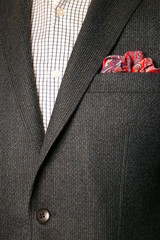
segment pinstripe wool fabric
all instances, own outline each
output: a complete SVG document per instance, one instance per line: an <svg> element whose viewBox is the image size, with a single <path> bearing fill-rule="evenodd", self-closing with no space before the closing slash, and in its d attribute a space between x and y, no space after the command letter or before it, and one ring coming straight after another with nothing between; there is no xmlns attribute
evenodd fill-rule
<svg viewBox="0 0 160 240"><path fill-rule="evenodd" d="M40 108L42 113L44 126L44 130L46 131L51 116L58 92L65 70L73 48L87 12L88 8L90 4L91 0L52 0L44 1L46 0L37 1L39 0L34 0L32 5L31 28L32 52L34 72L35 77L37 86L37 92L39 99Z"/></svg>

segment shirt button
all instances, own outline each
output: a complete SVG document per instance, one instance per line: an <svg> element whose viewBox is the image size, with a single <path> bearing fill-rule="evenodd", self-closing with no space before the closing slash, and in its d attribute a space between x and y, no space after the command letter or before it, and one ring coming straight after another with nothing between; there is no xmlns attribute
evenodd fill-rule
<svg viewBox="0 0 160 240"><path fill-rule="evenodd" d="M61 76L61 72L57 70L54 70L51 74L52 78L53 77L59 78Z"/></svg>
<svg viewBox="0 0 160 240"><path fill-rule="evenodd" d="M64 16L65 14L65 12L63 8L58 7L57 10L58 17L59 16Z"/></svg>
<svg viewBox="0 0 160 240"><path fill-rule="evenodd" d="M36 214L36 218L38 222L38 223L43 224L47 222L50 218L50 214L48 210L46 209L39 209Z"/></svg>

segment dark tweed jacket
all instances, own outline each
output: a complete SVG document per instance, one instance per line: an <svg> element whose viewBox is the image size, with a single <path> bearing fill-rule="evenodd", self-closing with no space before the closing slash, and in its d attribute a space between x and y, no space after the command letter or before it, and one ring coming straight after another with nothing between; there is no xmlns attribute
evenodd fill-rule
<svg viewBox="0 0 160 240"><path fill-rule="evenodd" d="M160 4L159 0L93 0L75 46L66 70L46 136L44 133L33 74L30 44L30 18L31 2L27 0L0 0L1 29L0 62L1 67L0 76L0 161L2 170L1 185L1 209L0 213L1 234L0 239L5 240L145 240L160 240L160 75L145 73L122 73L102 75L99 73L104 57L110 54L123 54L130 50L141 50L145 55L153 59L156 67L160 67L160 55L159 46L160 41L159 14ZM36 212L43 207L50 211L50 220L44 224L40 224L36 219Z"/></svg>

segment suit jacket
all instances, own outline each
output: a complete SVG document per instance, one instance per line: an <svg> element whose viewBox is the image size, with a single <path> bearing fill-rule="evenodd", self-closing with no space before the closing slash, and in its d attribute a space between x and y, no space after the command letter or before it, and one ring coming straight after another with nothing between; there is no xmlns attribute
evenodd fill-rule
<svg viewBox="0 0 160 240"><path fill-rule="evenodd" d="M42 121L36 91L36 86L33 74L30 41L30 22L31 2L26 0L1 0L1 32L0 61L1 65L0 82L0 159L2 168L1 209L1 235L0 239L5 240L101 240L160 240L160 74L135 73L100 74L103 58L110 54L118 54L122 55L129 50L141 50L145 55L153 59L156 67L160 67L159 36L159 0L92 0L90 7L74 48L64 76L46 135L44 134ZM50 216L48 223L40 224L36 219L37 211L43 208L48 209Z"/></svg>

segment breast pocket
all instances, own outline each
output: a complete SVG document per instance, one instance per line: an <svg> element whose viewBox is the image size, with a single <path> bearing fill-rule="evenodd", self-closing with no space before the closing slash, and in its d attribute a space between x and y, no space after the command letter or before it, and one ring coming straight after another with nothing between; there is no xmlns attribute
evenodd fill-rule
<svg viewBox="0 0 160 240"><path fill-rule="evenodd" d="M93 80L88 90L86 98L89 110L87 111L95 113L94 114L91 119L96 119L97 125L101 123L105 125L108 131L110 131L111 137L115 133L123 131L127 129L136 135L141 136L147 135L148 139L152 134L155 135L160 134L160 74L142 73L110 73L108 74L98 74ZM98 130L100 127L98 125Z"/></svg>
<svg viewBox="0 0 160 240"><path fill-rule="evenodd" d="M156 93L160 92L160 74L146 73L109 73L107 74L97 74L90 86L89 91L91 93L101 93L105 92L116 93L135 93L133 92L142 93Z"/></svg>

